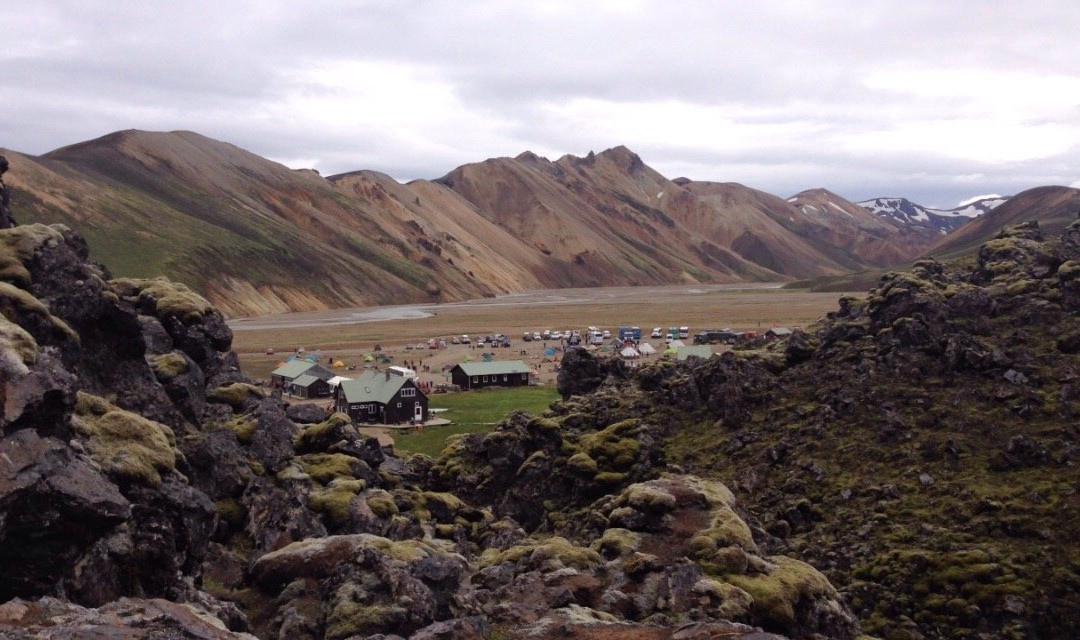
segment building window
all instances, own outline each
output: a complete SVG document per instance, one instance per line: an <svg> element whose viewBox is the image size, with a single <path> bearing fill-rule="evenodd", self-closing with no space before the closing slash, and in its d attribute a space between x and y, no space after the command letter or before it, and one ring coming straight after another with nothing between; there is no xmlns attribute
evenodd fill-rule
<svg viewBox="0 0 1080 640"><path fill-rule="evenodd" d="M373 404L369 405L367 405L367 412L372 414L376 413L377 409L377 406Z"/></svg>
<svg viewBox="0 0 1080 640"><path fill-rule="evenodd" d="M509 377L505 374L503 374L502 379L503 382L507 382L508 378Z"/></svg>
<svg viewBox="0 0 1080 640"><path fill-rule="evenodd" d="M481 378L483 378L483 382L488 382L488 377L489 376L485 375Z"/></svg>
<svg viewBox="0 0 1080 640"><path fill-rule="evenodd" d="M402 407L402 403L400 402L397 403L397 408L401 408Z"/></svg>
<svg viewBox="0 0 1080 640"><path fill-rule="evenodd" d="M522 373L521 376L521 380L523 381L527 381L528 377L528 374L526 373Z"/></svg>
<svg viewBox="0 0 1080 640"><path fill-rule="evenodd" d="M401 397L414 397L416 394L416 388L403 388L401 391Z"/></svg>
<svg viewBox="0 0 1080 640"><path fill-rule="evenodd" d="M471 382L474 384L478 382L479 380L478 376L472 376Z"/></svg>

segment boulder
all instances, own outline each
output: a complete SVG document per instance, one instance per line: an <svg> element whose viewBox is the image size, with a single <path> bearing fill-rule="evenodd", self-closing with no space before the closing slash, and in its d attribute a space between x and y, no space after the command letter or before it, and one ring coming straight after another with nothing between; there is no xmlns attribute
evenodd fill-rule
<svg viewBox="0 0 1080 640"><path fill-rule="evenodd" d="M0 636L14 640L48 639L57 640L77 640L81 638L120 639L143 638L177 638L207 640L258 640L250 634L230 631L224 622L197 605L176 603L161 599L145 599L123 598L94 609L80 606L51 597L45 597L35 602L16 598L0 606Z"/></svg>
<svg viewBox="0 0 1080 640"><path fill-rule="evenodd" d="M132 515L132 506L115 485L99 472L92 463L59 440L43 437L31 430L21 430L0 440L0 567L0 602L17 596L28 597L53 592L72 572L76 562L88 548Z"/></svg>

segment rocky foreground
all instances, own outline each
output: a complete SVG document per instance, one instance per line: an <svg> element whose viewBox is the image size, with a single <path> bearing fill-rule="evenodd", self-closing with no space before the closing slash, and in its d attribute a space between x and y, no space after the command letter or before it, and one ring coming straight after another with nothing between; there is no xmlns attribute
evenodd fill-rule
<svg viewBox="0 0 1080 640"><path fill-rule="evenodd" d="M267 394L241 377L222 315L189 289L163 280L114 279L88 259L85 242L63 226L27 225L0 230L0 637L18 638L555 638L857 638L864 626L884 637L1053 637L1080 624L1077 505L1075 353L1080 350L1080 224L1047 241L1035 227L1020 228L987 245L976 263L952 270L928 260L909 274L889 275L866 300L848 299L812 333L798 333L784 344L690 364L659 363L635 373L583 353L567 358L558 386L564 397L545 417L513 414L493 434L459 437L438 458L399 458L358 433L341 414L325 419Z"/></svg>
<svg viewBox="0 0 1080 640"><path fill-rule="evenodd" d="M85 241L62 225L14 225L5 205L0 219L0 287L0 636L7 638L475 638L544 637L617 638L854 638L860 624L825 576L798 559L768 554L725 485L665 468L658 427L637 418L604 420L600 404L587 421L564 406L550 418L513 414L495 434L458 439L439 460L416 456L402 460L358 433L342 414L327 419L268 395L241 377L222 315L186 287L163 280L115 279L89 259Z"/></svg>

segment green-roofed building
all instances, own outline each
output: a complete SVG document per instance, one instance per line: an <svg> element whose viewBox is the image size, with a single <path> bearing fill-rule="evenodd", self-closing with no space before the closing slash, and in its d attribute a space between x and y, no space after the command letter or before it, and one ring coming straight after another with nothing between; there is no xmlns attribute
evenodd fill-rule
<svg viewBox="0 0 1080 640"><path fill-rule="evenodd" d="M398 424L413 421L422 423L428 419L428 400L425 394L416 387L415 379L387 372L365 370L354 380L342 380L335 391L335 405L337 411L348 414L354 422L366 422L386 424Z"/></svg>
<svg viewBox="0 0 1080 640"><path fill-rule="evenodd" d="M310 398L329 397L331 394L331 388L327 380L324 380L308 373L304 373L296 378L288 384L287 391L290 395L302 398Z"/></svg>
<svg viewBox="0 0 1080 640"><path fill-rule="evenodd" d="M285 363L271 372L271 385L287 389L299 377L306 374L322 380L328 380L337 375L314 362L297 359Z"/></svg>
<svg viewBox="0 0 1080 640"><path fill-rule="evenodd" d="M681 346L676 349L676 357L679 362L694 357L705 359L711 358L714 355L712 349L709 345L695 345L691 346Z"/></svg>
<svg viewBox="0 0 1080 640"><path fill-rule="evenodd" d="M524 386L529 384L530 372L530 367L521 360L513 361L471 362L455 365L450 371L451 379L454 384L465 390L471 390L495 386L507 387L512 386Z"/></svg>

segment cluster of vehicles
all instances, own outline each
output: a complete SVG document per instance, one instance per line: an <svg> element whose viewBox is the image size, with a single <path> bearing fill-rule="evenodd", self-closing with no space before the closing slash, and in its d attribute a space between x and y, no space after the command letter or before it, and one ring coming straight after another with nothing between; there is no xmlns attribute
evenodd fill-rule
<svg viewBox="0 0 1080 640"><path fill-rule="evenodd" d="M607 343L614 338L611 331L590 325L586 330L554 330L550 329L523 332L521 338L524 342L543 341L564 342L569 345L591 344L599 346ZM510 337L500 333L472 338L467 334L455 335L448 338L433 338L424 343L415 344L416 349L434 349L445 348L450 344L470 345L496 347L510 347ZM733 344L744 335L729 328L702 330L693 336L693 344ZM686 326L670 326L666 328L654 327L648 335L650 339L663 340L669 344L677 340L686 340L690 338L690 328ZM636 326L623 325L618 327L614 336L621 342L640 342L644 335L641 328ZM406 346L410 349L415 348L411 345Z"/></svg>
<svg viewBox="0 0 1080 640"><path fill-rule="evenodd" d="M591 344L602 344L603 341L611 338L611 332L590 326L584 333L579 330L555 330L547 329L542 331L524 332L522 336L522 341L565 341L569 344L579 344L584 340Z"/></svg>
<svg viewBox="0 0 1080 640"><path fill-rule="evenodd" d="M600 346L604 344L613 338L612 332L606 329L601 329L595 326L589 326L585 331L573 330L560 331L556 330L549 330L529 332L524 332L522 336L523 341L561 340L573 345L584 343ZM649 335L650 339L663 339L667 344L677 340L685 340L690 338L690 330L688 326L670 326L666 331L661 327L654 327ZM640 342L643 338L643 332L640 326L621 325L617 329L615 336L620 342Z"/></svg>

